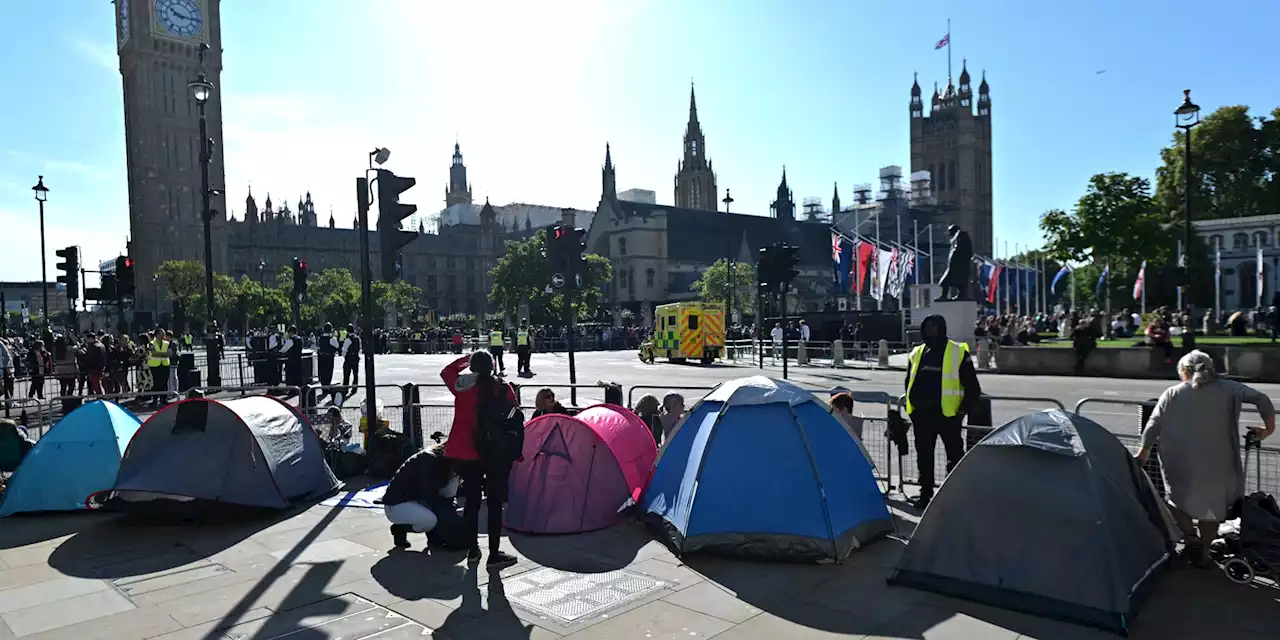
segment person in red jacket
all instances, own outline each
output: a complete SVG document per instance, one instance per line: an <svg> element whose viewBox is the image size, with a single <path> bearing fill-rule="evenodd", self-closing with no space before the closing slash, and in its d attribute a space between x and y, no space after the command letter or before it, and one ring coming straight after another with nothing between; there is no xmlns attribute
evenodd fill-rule
<svg viewBox="0 0 1280 640"><path fill-rule="evenodd" d="M514 565L518 559L500 550L504 504L511 465L509 461L485 460L476 449L476 433L480 403L487 398L500 398L504 392L511 403L518 403L512 386L493 377L493 358L485 351L476 351L449 364L441 372L441 377L454 396L454 415L451 430L444 449L444 457L450 460L462 480L462 494L465 500L463 518L471 539L468 562L478 562L481 556L478 538L478 523L482 489L488 500L488 530L489 554L488 567L495 570Z"/></svg>

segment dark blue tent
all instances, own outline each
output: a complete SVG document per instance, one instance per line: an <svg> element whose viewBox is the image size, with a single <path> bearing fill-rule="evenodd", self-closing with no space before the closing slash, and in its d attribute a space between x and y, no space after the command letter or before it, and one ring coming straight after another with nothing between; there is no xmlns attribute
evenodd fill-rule
<svg viewBox="0 0 1280 640"><path fill-rule="evenodd" d="M112 487L119 470L122 454L140 425L139 417L110 401L93 401L86 403L65 416L41 438L23 460L0 499L0 517L26 512L49 511L68 511L86 508L85 501L91 494Z"/></svg>
<svg viewBox="0 0 1280 640"><path fill-rule="evenodd" d="M892 530L892 521L869 461L858 439L809 392L788 382L756 376L723 383L699 403L671 435L661 452L651 481L641 501L641 509L679 553L699 551L763 559L804 561L845 558L851 551Z"/></svg>

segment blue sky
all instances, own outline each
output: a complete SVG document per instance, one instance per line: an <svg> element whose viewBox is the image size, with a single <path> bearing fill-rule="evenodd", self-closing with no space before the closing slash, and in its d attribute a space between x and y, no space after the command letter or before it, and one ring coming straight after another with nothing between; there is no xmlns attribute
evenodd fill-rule
<svg viewBox="0 0 1280 640"><path fill-rule="evenodd" d="M595 208L605 142L611 142L620 188L648 188L669 204L687 111L690 78L696 80L699 114L721 189L733 189L735 211L766 213L784 163L796 197L818 196L828 203L835 182L847 203L854 184L874 181L881 165L909 165L907 101L914 70L927 91L946 80L946 53L933 48L951 17L955 74L965 57L974 76L986 69L993 95L995 232L999 244L1039 244L1038 215L1047 208L1072 206L1090 174L1114 169L1152 177L1184 87L1208 111L1225 104L1248 104L1260 114L1280 104L1272 41L1280 5L1271 0L1235 0L1213 9L1200 1L1043 3L921 0L907 4L836 0L566 0L541 3L319 0L223 1L223 13L226 188L233 213L241 215L246 188L292 202L309 189L323 220L331 207L340 225L349 225L354 207L353 181L374 145L393 149L388 168L419 180L404 199L427 211L441 206L453 142L460 140L477 199ZM51 190L47 209L48 251L78 243L90 262L118 254L128 234L121 84L115 53L113 6L104 0L4 1L0 17L0 226L7 241L0 279L39 278L36 208L30 188L41 173Z"/></svg>

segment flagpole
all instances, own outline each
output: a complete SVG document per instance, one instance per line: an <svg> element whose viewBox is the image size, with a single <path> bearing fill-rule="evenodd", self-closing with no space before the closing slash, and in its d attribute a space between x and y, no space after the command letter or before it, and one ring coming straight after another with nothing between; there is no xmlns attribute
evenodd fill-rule
<svg viewBox="0 0 1280 640"><path fill-rule="evenodd" d="M1216 246L1215 267L1215 284L1214 289L1215 293L1214 302L1214 316L1213 318L1215 326L1220 316L1220 304L1221 296L1220 292L1221 278L1221 248Z"/></svg>
<svg viewBox="0 0 1280 640"><path fill-rule="evenodd" d="M1111 327L1112 309L1111 288L1108 280L1104 280L1103 286L1105 287L1106 293L1105 303L1106 309L1105 323L1104 330L1104 334L1111 337ZM1104 268L1107 278L1109 279L1109 261Z"/></svg>
<svg viewBox="0 0 1280 640"><path fill-rule="evenodd" d="M861 266L858 254L860 253L860 246L858 246L853 257L854 281L854 286L856 289L856 307L857 311L862 311L862 284L860 276L862 275ZM860 231L860 223L858 217L858 210L855 205L853 214L854 218L854 227L855 237Z"/></svg>
<svg viewBox="0 0 1280 640"><path fill-rule="evenodd" d="M880 232L881 223L880 216L883 211L883 206L876 211L876 219L875 223L876 231L875 241L876 275L880 289L879 291L880 295L877 301L877 311L883 311L884 283L879 280L880 267L879 263L880 259L880 240L881 230Z"/></svg>
<svg viewBox="0 0 1280 640"><path fill-rule="evenodd" d="M1069 270L1071 293L1070 299L1071 311L1076 311L1076 293L1074 269Z"/></svg>
<svg viewBox="0 0 1280 640"><path fill-rule="evenodd" d="M935 251L933 233L933 223L931 222L928 226L928 239L929 251L928 255L929 259L929 284L936 284L935 280L934 265L934 257Z"/></svg>
<svg viewBox="0 0 1280 640"><path fill-rule="evenodd" d="M1142 277L1141 288L1141 315L1146 316L1146 297L1147 289L1145 285L1145 260L1140 272Z"/></svg>
<svg viewBox="0 0 1280 640"><path fill-rule="evenodd" d="M1184 265L1184 258L1182 240L1177 240L1177 266L1181 269ZM1177 304L1176 308L1179 310L1183 310L1183 288L1180 284L1176 289L1177 294L1176 297Z"/></svg>
<svg viewBox="0 0 1280 640"><path fill-rule="evenodd" d="M948 17L947 24L947 40L948 62L948 81L950 81L952 74L952 54L951 49L950 26L950 20Z"/></svg>
<svg viewBox="0 0 1280 640"><path fill-rule="evenodd" d="M1012 304L1009 289L1012 287L1008 286L1012 283L1012 273L1006 275L1004 296L1005 306L1004 315L1010 315L1012 311ZM1004 243L1005 265L1009 265L1008 259L1010 255L1007 240Z"/></svg>

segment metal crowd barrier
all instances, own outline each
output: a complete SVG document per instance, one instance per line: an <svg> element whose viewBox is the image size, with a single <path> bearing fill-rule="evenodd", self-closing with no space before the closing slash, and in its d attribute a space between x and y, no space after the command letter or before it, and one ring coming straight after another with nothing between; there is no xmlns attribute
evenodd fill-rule
<svg viewBox="0 0 1280 640"><path fill-rule="evenodd" d="M1147 425L1147 420L1156 403L1150 400L1086 397L1076 403L1073 412L1084 416L1083 409L1089 405L1129 406L1139 408L1134 417L1138 419L1139 435L1125 434L1115 434L1135 455L1141 447L1142 434ZM1246 487L1257 485L1261 490L1274 495L1280 494L1280 448L1269 446L1261 446L1255 463L1250 463L1250 478L1244 478ZM1157 442L1144 466L1146 473L1161 496L1166 494L1159 457L1159 447ZM1258 411L1254 406L1241 407L1242 413L1257 415ZM1251 454L1242 446L1239 452L1244 466L1244 458Z"/></svg>
<svg viewBox="0 0 1280 640"><path fill-rule="evenodd" d="M660 401L667 392L678 391L698 391L709 392L716 387L698 386L676 386L672 385L666 386L638 385L630 388L627 395L627 404L629 408L634 408L635 404L635 393L637 390L654 391L659 391L664 392L661 394L654 394ZM691 408L693 403L686 402L687 408ZM705 396L706 392L701 395Z"/></svg>

